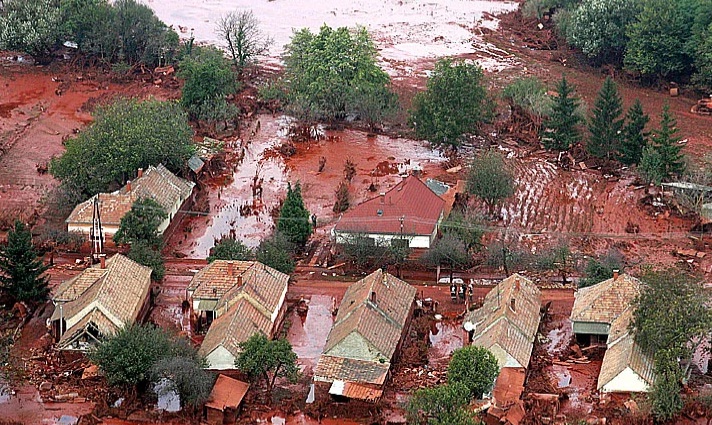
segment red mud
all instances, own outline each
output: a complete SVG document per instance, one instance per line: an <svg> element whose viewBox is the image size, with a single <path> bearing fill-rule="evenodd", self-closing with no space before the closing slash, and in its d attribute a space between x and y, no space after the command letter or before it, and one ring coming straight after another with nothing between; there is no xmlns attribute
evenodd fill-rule
<svg viewBox="0 0 712 425"><path fill-rule="evenodd" d="M305 317L301 316L294 309L289 317L290 325L286 338L291 343L294 350L298 357L300 364L304 365L308 368L314 368L321 354L334 321L334 317L332 311L336 301L334 297L327 295L312 295L308 300L309 309Z"/></svg>

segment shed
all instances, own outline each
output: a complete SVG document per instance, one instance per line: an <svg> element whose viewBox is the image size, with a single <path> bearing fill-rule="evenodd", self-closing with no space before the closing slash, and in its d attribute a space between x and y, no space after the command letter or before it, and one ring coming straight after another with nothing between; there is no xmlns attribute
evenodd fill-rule
<svg viewBox="0 0 712 425"><path fill-rule="evenodd" d="M204 410L204 415L208 424L213 425L221 425L226 422L231 423L235 422L236 415L243 400L249 388L249 384L222 374L219 374L208 400L205 405Z"/></svg>

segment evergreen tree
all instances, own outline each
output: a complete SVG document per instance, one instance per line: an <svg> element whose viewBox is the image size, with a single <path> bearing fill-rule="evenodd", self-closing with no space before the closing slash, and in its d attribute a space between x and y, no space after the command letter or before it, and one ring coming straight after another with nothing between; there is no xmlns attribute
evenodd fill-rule
<svg viewBox="0 0 712 425"><path fill-rule="evenodd" d="M290 242L302 247L308 239L311 232L311 226L309 220L310 216L309 211L305 208L301 192L301 186L298 181L293 188L288 182L288 189L286 198L280 211L280 215L277 222L277 230L285 236Z"/></svg>
<svg viewBox="0 0 712 425"><path fill-rule="evenodd" d="M654 131L649 144L643 152L643 156L641 160L641 172L647 177L649 181L657 183L668 178L681 174L684 169L684 160L682 152L682 145L679 144L680 139L677 133L676 120L670 112L667 102L662 109L661 116L660 127Z"/></svg>
<svg viewBox="0 0 712 425"><path fill-rule="evenodd" d="M587 150L590 154L599 158L605 158L610 159L619 150L621 142L623 125L623 120L620 118L622 114L622 100L615 83L609 76L604 82L596 100L594 106L593 115L589 123L588 128L591 134L590 138L586 146Z"/></svg>
<svg viewBox="0 0 712 425"><path fill-rule="evenodd" d="M32 243L32 233L23 223L18 220L8 234L8 241L6 246L0 248L0 287L17 301L40 301L46 298L49 291L48 287L49 279L42 274L50 267L43 265L41 260L37 259L38 255Z"/></svg>
<svg viewBox="0 0 712 425"><path fill-rule="evenodd" d="M631 165L640 163L644 147L646 146L648 134L643 131L649 120L649 116L644 113L640 100L636 99L635 103L628 109L626 116L626 123L622 131L622 138L619 152L621 161L627 165Z"/></svg>
<svg viewBox="0 0 712 425"><path fill-rule="evenodd" d="M579 105L579 99L571 94L575 91L575 87L569 84L564 75L561 80L557 85L558 96L554 100L552 107L552 112L547 123L547 135L541 140L547 149L560 150L566 150L579 141L581 136L577 126L582 119L577 114L577 108Z"/></svg>

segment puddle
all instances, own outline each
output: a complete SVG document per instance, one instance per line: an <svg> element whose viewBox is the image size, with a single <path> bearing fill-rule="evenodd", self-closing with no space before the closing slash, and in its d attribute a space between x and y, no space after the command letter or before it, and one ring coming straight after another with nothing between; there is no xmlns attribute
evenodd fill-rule
<svg viewBox="0 0 712 425"><path fill-rule="evenodd" d="M429 351L429 358L433 361L446 360L452 353L456 349L463 347L463 342L464 332L460 324L449 322L441 322L435 322L431 329L429 337L431 343L431 347Z"/></svg>
<svg viewBox="0 0 712 425"><path fill-rule="evenodd" d="M549 354L557 353L564 349L569 342L572 336L572 326L570 321L567 317L560 321L562 322L549 331L546 335L549 341L546 346L546 349Z"/></svg>
<svg viewBox="0 0 712 425"><path fill-rule="evenodd" d="M287 337L299 359L303 363L307 363L315 366L322 351L331 328L333 324L334 318L331 311L334 301L333 297L325 295L312 295L309 304L309 309L305 318L301 318L294 310L290 316L291 326L288 332Z"/></svg>
<svg viewBox="0 0 712 425"><path fill-rule="evenodd" d="M73 416L66 415L62 415L55 423L57 425L76 425L78 422L78 418Z"/></svg>
<svg viewBox="0 0 712 425"><path fill-rule="evenodd" d="M564 388L568 387L571 383L572 378L565 366L553 365L552 369L557 379L557 384L558 388Z"/></svg>
<svg viewBox="0 0 712 425"><path fill-rule="evenodd" d="M5 381L0 380L0 403L6 403L10 400L11 394L9 386L4 382Z"/></svg>
<svg viewBox="0 0 712 425"><path fill-rule="evenodd" d="M158 398L157 409L169 412L177 412L181 410L180 403L180 398L176 390L171 388L171 383L169 379L164 378L155 384L153 389Z"/></svg>
<svg viewBox="0 0 712 425"><path fill-rule="evenodd" d="M271 418L271 424L274 425L285 425L286 423L286 419L282 417L275 416Z"/></svg>

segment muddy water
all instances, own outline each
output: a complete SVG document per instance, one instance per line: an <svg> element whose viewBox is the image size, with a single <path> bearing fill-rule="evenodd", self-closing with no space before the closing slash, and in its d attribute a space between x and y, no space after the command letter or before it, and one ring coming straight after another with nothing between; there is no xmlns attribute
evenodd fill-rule
<svg viewBox="0 0 712 425"><path fill-rule="evenodd" d="M313 295L309 303L309 308L306 317L302 318L294 310L290 316L291 324L287 337L299 359L300 362L308 366L315 367L324 346L334 320L331 310L334 302L334 297L323 295Z"/></svg>
<svg viewBox="0 0 712 425"><path fill-rule="evenodd" d="M285 416L272 416L263 420L262 424L269 425L345 425L359 425L362 423L350 419L332 418L323 418L318 421L303 414L298 414L298 415L283 417Z"/></svg>
<svg viewBox="0 0 712 425"><path fill-rule="evenodd" d="M428 355L430 362L447 362L453 351L459 348L463 347L464 333L461 323L451 322L436 322L431 330L429 337L431 344Z"/></svg>
<svg viewBox="0 0 712 425"><path fill-rule="evenodd" d="M39 394L35 388L31 386L24 386L16 389L16 393L0 399L0 419L4 419L10 421L16 421L20 423L29 425L46 424L63 424L74 423L78 417L90 413L94 407L94 403L89 402L79 403L47 403L43 402Z"/></svg>

